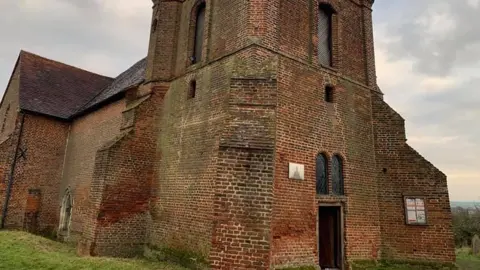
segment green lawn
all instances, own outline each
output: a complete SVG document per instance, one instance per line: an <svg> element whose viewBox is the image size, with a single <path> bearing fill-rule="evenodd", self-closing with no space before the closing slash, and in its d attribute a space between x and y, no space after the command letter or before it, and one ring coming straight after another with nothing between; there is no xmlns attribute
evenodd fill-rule
<svg viewBox="0 0 480 270"><path fill-rule="evenodd" d="M480 268L480 256L474 256L469 253L471 253L470 249L458 249L456 253L457 255L457 263L459 266L461 270L479 270Z"/></svg>
<svg viewBox="0 0 480 270"><path fill-rule="evenodd" d="M29 269L51 269L73 270L81 269L85 270L87 269L104 270L108 269L115 270L131 270L151 269L180 270L184 268L172 264L156 262L150 262L143 260L103 258L79 257L75 254L75 249L64 244L22 232L4 231L0 231L0 269L16 270Z"/></svg>
<svg viewBox="0 0 480 270"><path fill-rule="evenodd" d="M67 245L23 232L7 231L0 231L0 269L16 270L45 269L63 269L68 270L87 269L104 270L108 269L115 270L135 270L150 269L181 270L185 268L172 264L161 262L151 262L140 259L124 259L104 258L78 257L75 253L75 249ZM480 270L480 257L472 256L468 249L459 249L457 252L457 263L461 270ZM368 266L366 265L355 269L370 270L415 270L434 269L424 266L398 265Z"/></svg>

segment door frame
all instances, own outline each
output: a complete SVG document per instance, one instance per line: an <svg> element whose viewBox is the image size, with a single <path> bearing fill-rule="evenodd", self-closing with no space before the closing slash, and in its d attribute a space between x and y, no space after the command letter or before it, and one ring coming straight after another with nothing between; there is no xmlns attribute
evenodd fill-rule
<svg viewBox="0 0 480 270"><path fill-rule="evenodd" d="M340 270L345 270L345 261L346 263L345 254L345 220L344 207L343 203L318 203L316 209L317 214L316 215L316 240L317 250L316 254L317 258L317 266L320 260L319 255L319 221L320 215L319 208L323 207L330 208L338 208L339 214L339 227L340 249L339 259L340 263Z"/></svg>

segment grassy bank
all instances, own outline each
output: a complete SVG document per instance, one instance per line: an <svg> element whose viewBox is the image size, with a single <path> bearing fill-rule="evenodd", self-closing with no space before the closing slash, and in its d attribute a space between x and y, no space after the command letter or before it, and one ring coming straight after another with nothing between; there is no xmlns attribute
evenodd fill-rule
<svg viewBox="0 0 480 270"><path fill-rule="evenodd" d="M459 266L461 270L479 270L480 268L480 256L475 256L471 254L471 250L468 248L465 248L461 249L457 249L456 253L457 257L457 263Z"/></svg>
<svg viewBox="0 0 480 270"><path fill-rule="evenodd" d="M126 259L104 258L78 257L75 253L75 249L70 246L23 232L0 231L0 269L13 269L17 270L38 269L49 269L54 270L58 269L67 270L87 269L104 270L108 269L113 270L147 270L152 269L179 270L186 269L177 265L163 262L151 262L141 259ZM457 263L461 270L480 270L480 257L472 255L469 249L457 249ZM381 265L359 265L354 269L365 270L416 270L437 269L424 265L400 265L385 264Z"/></svg>
<svg viewBox="0 0 480 270"><path fill-rule="evenodd" d="M184 268L172 264L156 262L150 262L139 259L124 259L104 258L78 257L75 253L74 248L67 245L22 232L0 231L0 269L13 269L17 270L30 269L53 269L72 270L76 269L115 270L134 270L151 269L180 270Z"/></svg>

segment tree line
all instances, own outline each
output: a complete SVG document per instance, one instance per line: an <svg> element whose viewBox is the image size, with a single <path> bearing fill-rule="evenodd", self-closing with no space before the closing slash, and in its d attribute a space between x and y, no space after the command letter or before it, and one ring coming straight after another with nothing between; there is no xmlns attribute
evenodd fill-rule
<svg viewBox="0 0 480 270"><path fill-rule="evenodd" d="M453 219L453 228L455 239L455 243L457 247L471 246L472 238L476 235L480 235L480 206L474 206L476 207L468 208L456 207L452 209Z"/></svg>

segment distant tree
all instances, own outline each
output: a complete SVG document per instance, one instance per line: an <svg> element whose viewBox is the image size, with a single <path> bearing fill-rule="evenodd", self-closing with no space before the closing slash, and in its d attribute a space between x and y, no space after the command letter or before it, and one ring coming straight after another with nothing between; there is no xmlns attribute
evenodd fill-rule
<svg viewBox="0 0 480 270"><path fill-rule="evenodd" d="M453 227L455 238L455 242L457 246L470 246L472 238L475 234L480 235L480 206L476 206L472 208L467 208L457 207L452 209L453 219Z"/></svg>

